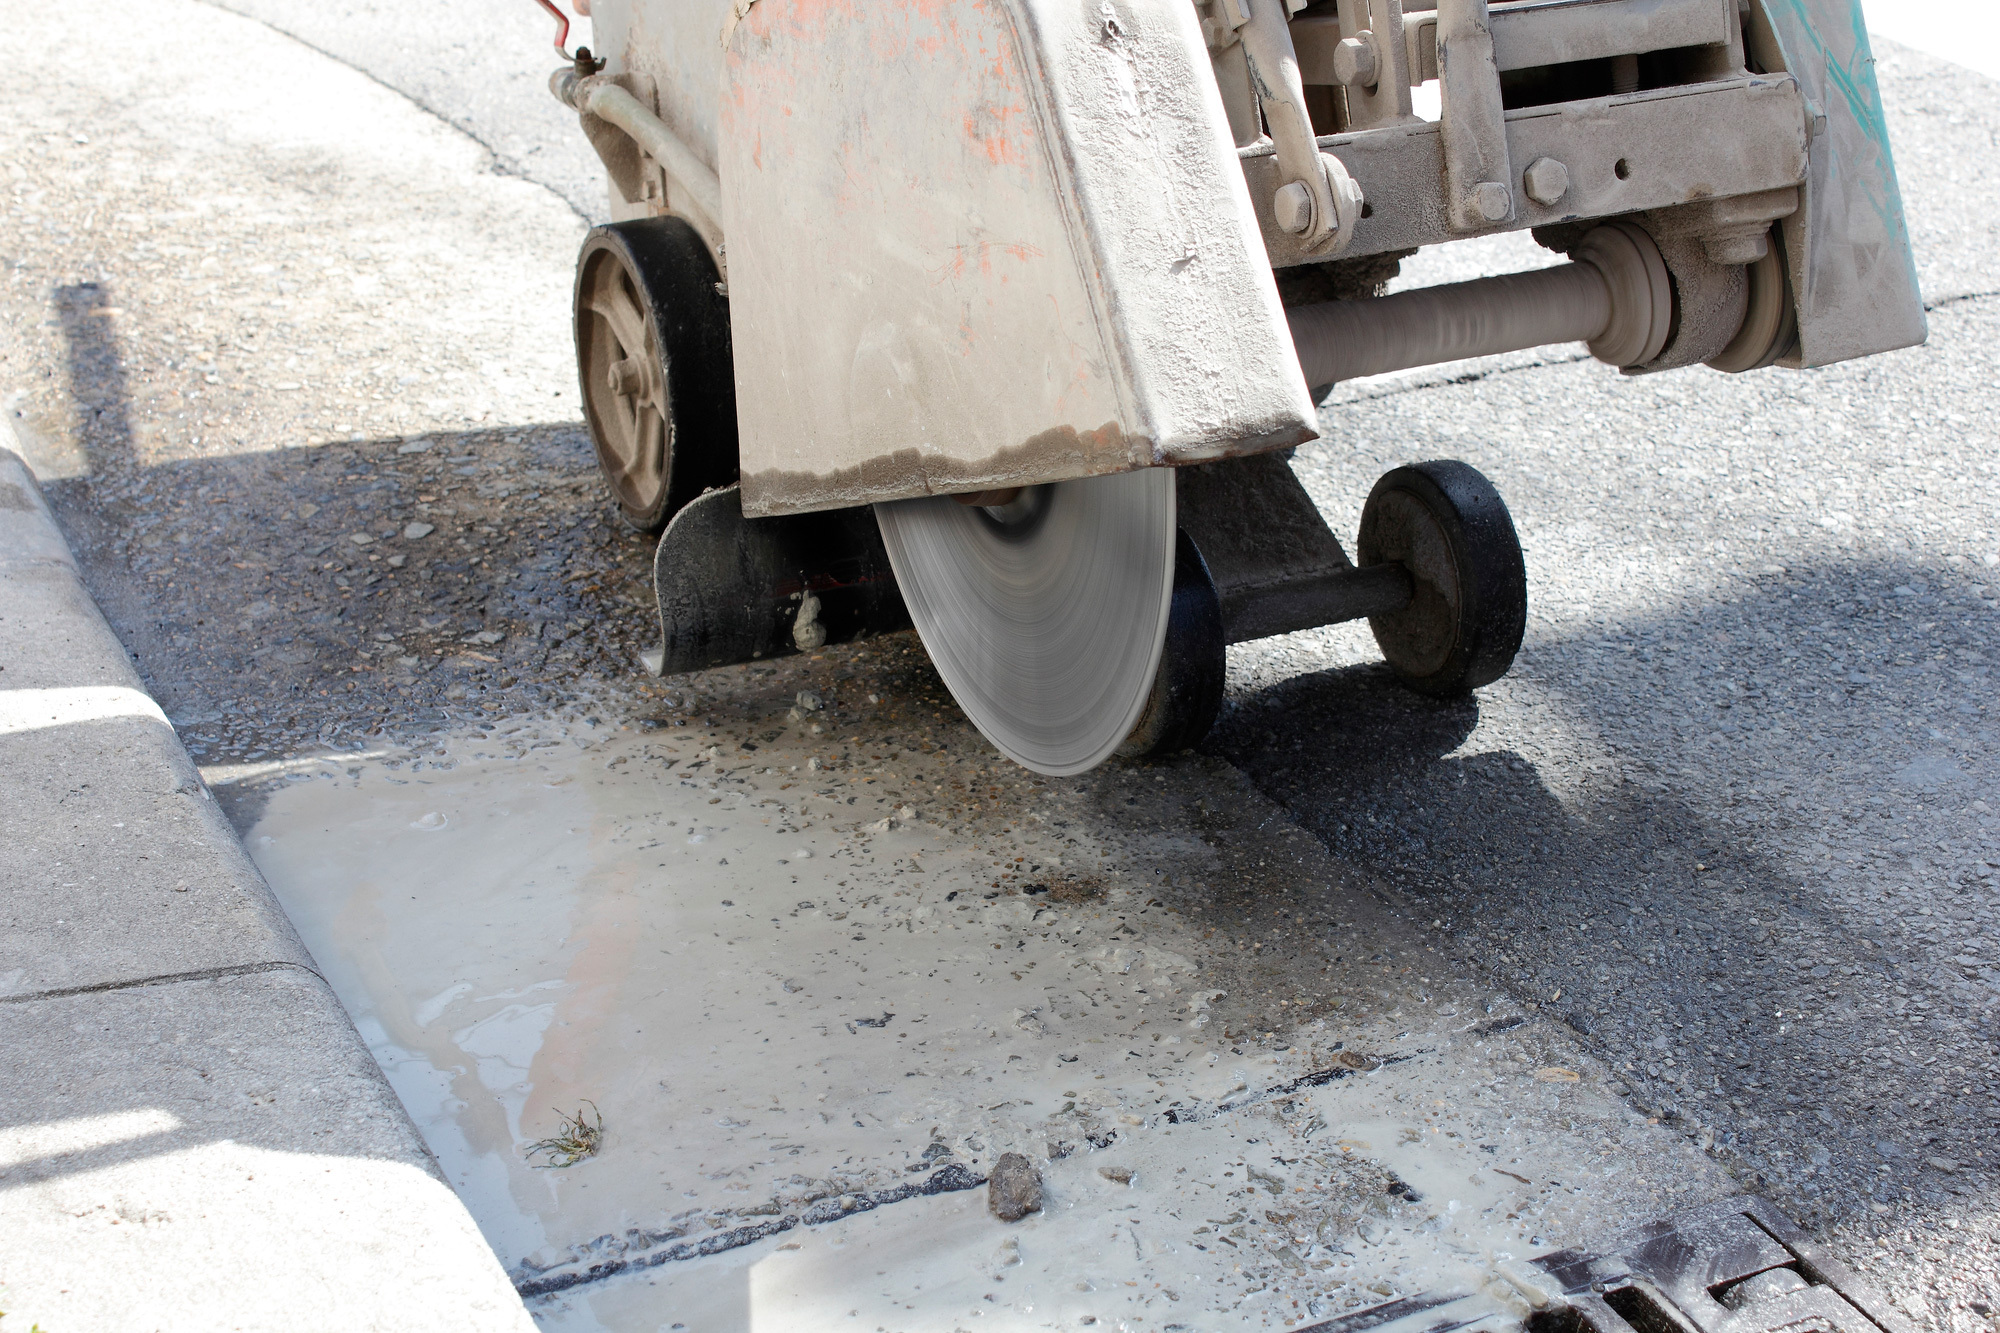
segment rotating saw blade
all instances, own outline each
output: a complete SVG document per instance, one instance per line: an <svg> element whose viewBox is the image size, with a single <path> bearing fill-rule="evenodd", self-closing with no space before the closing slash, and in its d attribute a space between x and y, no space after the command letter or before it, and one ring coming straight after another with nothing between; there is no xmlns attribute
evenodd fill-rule
<svg viewBox="0 0 2000 1333"><path fill-rule="evenodd" d="M1111 755L1139 719L1158 667L1171 604L1176 526L1174 473L1167 467L1027 487L1003 506L968 505L946 495L876 505L882 536L912 620L948 689L979 730L1008 758L1037 772L1059 777L1089 770Z"/></svg>

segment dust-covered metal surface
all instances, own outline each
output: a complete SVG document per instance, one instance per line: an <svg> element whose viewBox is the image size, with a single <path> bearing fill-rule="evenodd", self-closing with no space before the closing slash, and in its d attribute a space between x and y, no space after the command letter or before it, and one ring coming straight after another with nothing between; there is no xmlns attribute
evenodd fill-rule
<svg viewBox="0 0 2000 1333"><path fill-rule="evenodd" d="M1533 1333L1644 1333L1672 1329L1700 1333L1775 1333L1779 1330L1819 1333L1908 1333L1907 1320L1768 1201L1750 1196L1726 1199L1643 1227L1597 1250L1565 1250L1537 1258L1534 1263L1562 1287L1563 1303L1540 1311L1528 1323Z"/></svg>
<svg viewBox="0 0 2000 1333"><path fill-rule="evenodd" d="M614 212L685 214L712 247L729 294L742 413L742 510L756 517L1046 482L1248 454L1309 440L1316 429L1267 271L1534 227L1547 245L1573 250L1581 221L1620 217L1667 250L1682 335L1628 364L1653 371L1707 360L1731 370L1820 364L1920 342L1924 325L1881 109L1854 0L1627 0L1593 5L1305 4L1146 0L1096 7L1018 0L866 11L806 0L667 5L659 0L609 0L599 21L610 70L558 78L614 177ZM1407 320L1396 366L1431 364L1483 350L1452 343L1428 305ZM1439 119L1416 117L1410 88L1436 78L1443 89ZM1565 340L1590 322L1581 308L1536 334ZM1384 305L1352 315L1364 334L1403 308ZM1777 222L1787 271L1766 254ZM1742 338L1750 304L1762 321Z"/></svg>
<svg viewBox="0 0 2000 1333"><path fill-rule="evenodd" d="M605 73L628 86L690 152L713 172L722 69L722 35L735 7L731 0L624 0L596 5L591 16L593 51L607 62ZM673 195L648 197L641 187L631 193L614 188L611 199L613 217L640 216L679 206Z"/></svg>
<svg viewBox="0 0 2000 1333"><path fill-rule="evenodd" d="M1752 50L1771 68L1784 68L1798 79L1807 99L1810 168L1799 211L1781 225L1797 308L1799 347L1786 366L1816 366L1922 343L1927 326L1883 108L1860 0L1763 0L1753 7Z"/></svg>
<svg viewBox="0 0 2000 1333"><path fill-rule="evenodd" d="M1521 167L1547 159L1565 164L1568 188L1545 204L1520 190L1512 218L1462 234L1448 226L1437 187L1445 163L1439 123L1429 122L1321 137L1322 149L1342 159L1370 197L1372 213L1358 224L1352 254L1372 254L1446 242L1464 234L1511 230L1621 214L1797 185L1808 173L1808 148L1802 98L1791 77L1747 76L1707 85L1668 88L1511 110L1504 121L1510 159ZM1243 149L1243 166L1261 210L1267 192L1254 187L1271 176L1272 164L1268 144ZM1265 226L1273 264L1286 265L1314 260L1274 226Z"/></svg>
<svg viewBox="0 0 2000 1333"><path fill-rule="evenodd" d="M910 623L873 515L868 510L844 510L760 519L744 519L736 486L710 491L682 509L661 537L652 562L662 641L645 662L652 673L669 675L802 651L908 628Z"/></svg>
<svg viewBox="0 0 2000 1333"><path fill-rule="evenodd" d="M1400 608L1410 600L1410 575L1398 565L1358 571L1283 457L1268 455L1182 469L1180 475L1180 523L1199 549L1216 586L1227 642L1238 643Z"/></svg>
<svg viewBox="0 0 2000 1333"><path fill-rule="evenodd" d="M1300 443L1316 431L1191 6L1176 0L1097 7L1029 0L855 10L797 0L760 0L731 29L717 138L741 412L744 512L756 515L1070 478Z"/></svg>

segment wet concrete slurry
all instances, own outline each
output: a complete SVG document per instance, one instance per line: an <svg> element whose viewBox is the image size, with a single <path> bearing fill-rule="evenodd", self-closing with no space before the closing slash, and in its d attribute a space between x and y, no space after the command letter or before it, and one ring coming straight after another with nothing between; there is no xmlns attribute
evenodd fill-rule
<svg viewBox="0 0 2000 1333"><path fill-rule="evenodd" d="M378 755L226 770L222 788L260 864L536 1313L553 1327L634 1327L668 1312L691 1328L843 1326L854 1310L891 1329L984 1318L990 1326L1283 1326L1403 1296L1459 1293L1518 1316L1538 1289L1528 1256L1728 1191L1731 1182L1684 1141L1629 1111L1571 1034L1451 975L1359 876L1333 863L1227 767L1202 758L1053 782L1009 769L944 707L922 653L900 636L818 660L719 672L708 724L683 725L685 697L637 721L527 718ZM1010 1227L987 1216L980 1179L1005 1151L1024 1153L1045 1173L1045 1210ZM527 1149L577 1109L605 1124L603 1155L562 1171L538 1165ZM797 707L802 681L823 706Z"/></svg>
<svg viewBox="0 0 2000 1333"><path fill-rule="evenodd" d="M1420 377L1337 401L1298 469L1342 534L1376 472L1412 456L1466 456L1501 482L1528 543L1536 619L1519 670L1468 704L1431 705L1392 687L1357 627L1235 649L1230 708L1205 757L1044 785L996 760L946 700L912 638L661 683L639 676L648 549L604 508L574 411L565 308L577 213L367 78L212 8L79 2L64 19L98 35L101 61L50 64L51 33L10 27L0 46L42 80L0 91L3 389L101 604L267 865L430 1122L510 1263L573 1273L600 1236L649 1253L880 1189L938 1134L965 1168L1066 1135L1079 1110L1126 1137L1050 1164L1053 1210L1010 1231L978 1212L976 1191L942 1192L538 1298L546 1318L633 1328L713 1296L710 1323L744 1326L763 1308L844 1321L880 1270L877 1325L922 1327L947 1253L1008 1283L944 1291L936 1310L1059 1302L1057 1273L1131 1242L1085 1199L1138 1203L1180 1262L1240 1247L1200 1305L1214 1327L1290 1322L1416 1281L1419 1256L1513 1254L1602 1234L1709 1191L1762 1189L1932 1322L1969 1331L1990 1322L1993 1097L1990 684L1994 535L1982 246L1995 94L1982 80L1902 52L1882 59L1933 312L1931 349L1814 375L1629 381L1540 357L1488 378ZM683 1029L740 1019L685 980L562 943L663 931L636 903L719 918L766 892L699 876L684 900L652 847L755 799L774 824L840 842L802 865L841 866L878 926L825 941L794 899L767 942L814 976L830 950L896 984L874 1015L936 1012L984 1056L859 1025L858 990L712 994L825 1025L857 1056L782 1085L769 1141L715 1144L736 1103L707 1099L756 1027L689 1048ZM937 1117L835 1145L796 1112L883 1085L940 1088ZM1035 925L1038 814L1063 820L1098 884ZM1319 1070L1344 1052L1416 1057L1163 1130L1166 1110L1229 1099L1201 1070L1255 1092ZM606 1152L567 1173L530 1170L521 1151L585 1097L606 1106ZM1403 1133L1519 1155L1518 1175L1425 1191ZM648 977L682 1007L646 1026L662 1051L622 1061L554 1039L648 1001ZM490 805L563 872L462 879ZM997 1012L959 1000L974 919L1036 969L980 976L1008 998ZM1179 1171L1240 1191L1253 1164L1307 1204L1218 1210L1165 1186ZM1036 1034L1008 1023L1037 974L1091 981ZM1090 1314L1158 1324L1146 1292L1105 1271ZM1094 951L1151 947L1192 970L1104 972ZM1337 1156L1313 1122L1397 1125ZM1379 1168L1425 1197L1359 1196L1342 1191ZM1120 1195L1096 1167L1161 1145ZM629 1165L641 1155L694 1201L660 1197ZM1141 1033L1087 1089L1073 1071ZM494 1015L553 1005L539 1036ZM742 1212L703 1171L742 1170ZM1571 1163L1647 1163L1605 1183ZM1033 1282L995 1260L1012 1234ZM568 1218L597 1189L628 1201ZM801 689L830 707L793 721ZM335 837L351 817L383 837Z"/></svg>

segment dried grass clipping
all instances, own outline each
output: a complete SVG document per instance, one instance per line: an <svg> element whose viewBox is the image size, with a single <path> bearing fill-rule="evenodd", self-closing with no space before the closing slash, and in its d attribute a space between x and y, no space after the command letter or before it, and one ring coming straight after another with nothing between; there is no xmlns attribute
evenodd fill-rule
<svg viewBox="0 0 2000 1333"><path fill-rule="evenodd" d="M566 1168L598 1153L602 1141L603 1124L594 1102L585 1101L592 1111L592 1120L586 1120L580 1107L573 1117L564 1117L561 1130L555 1135L530 1144L524 1151L531 1158L538 1154L545 1154L549 1160L534 1165L541 1168Z"/></svg>

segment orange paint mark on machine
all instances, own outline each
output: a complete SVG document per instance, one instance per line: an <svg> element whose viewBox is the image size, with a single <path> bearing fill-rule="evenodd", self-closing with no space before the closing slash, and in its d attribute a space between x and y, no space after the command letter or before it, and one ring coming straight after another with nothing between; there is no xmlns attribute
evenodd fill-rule
<svg viewBox="0 0 2000 1333"><path fill-rule="evenodd" d="M949 250L947 259L932 271L935 281L940 283L964 277L970 269L975 269L982 278L994 276L993 259L997 255L1022 263L1042 258L1044 253L1038 246L1024 242L981 241L973 243L955 245ZM1006 281L1004 273L1000 280Z"/></svg>
<svg viewBox="0 0 2000 1333"><path fill-rule="evenodd" d="M1020 166L1026 162L1026 148L1033 135L1032 120L1025 115L1026 108L1018 102L1003 104L988 102L974 106L964 119L964 130L993 165Z"/></svg>

